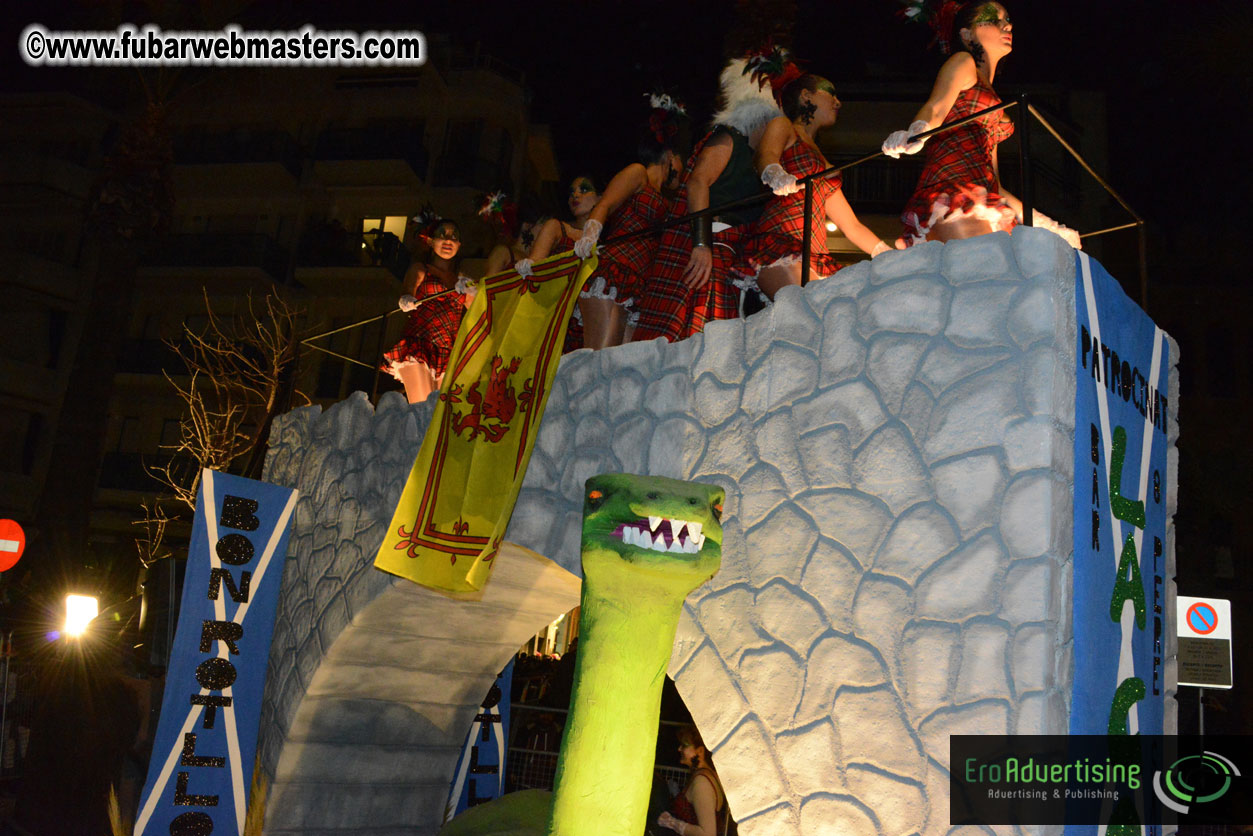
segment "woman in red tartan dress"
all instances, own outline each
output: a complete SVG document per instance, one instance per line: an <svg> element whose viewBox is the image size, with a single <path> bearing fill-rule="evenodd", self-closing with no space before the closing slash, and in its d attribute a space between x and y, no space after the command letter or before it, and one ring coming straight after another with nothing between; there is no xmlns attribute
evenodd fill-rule
<svg viewBox="0 0 1253 836"><path fill-rule="evenodd" d="M542 260L552 255L571 251L601 196L591 176L580 175L571 182L568 198L568 205L573 216L573 224L556 218L550 218L541 225L527 258L516 263L513 268L523 275L531 275L533 262ZM567 327L562 353L568 353L583 346L583 328L577 307Z"/></svg>
<svg viewBox="0 0 1253 836"><path fill-rule="evenodd" d="M620 344L629 338L639 315L634 309L643 290L658 247L659 232L655 231L616 241L612 239L644 231L660 222L666 214L666 203L661 194L662 187L675 187L683 163L675 148L684 144L686 111L667 95L652 95L652 110L647 126L642 130L637 145L637 161L615 175L592 211L574 250L582 258L590 257L606 223L608 243L600 250L596 272L590 276L578 302L584 329L584 347L598 349Z"/></svg>
<svg viewBox="0 0 1253 836"><path fill-rule="evenodd" d="M779 88L778 96L784 115L773 120L767 127L757 157L763 181L775 191L745 245L745 257L753 273L747 275L771 301L781 287L800 284L804 222L804 193L797 180L831 167L814 141L817 130L834 124L841 105L829 80L812 74L798 74ZM858 220L841 189L841 179L838 175L811 181L813 191L811 224L810 281L833 274L839 267L828 250L825 224L829 217L855 245L874 256L891 249Z"/></svg>
<svg viewBox="0 0 1253 836"><path fill-rule="evenodd" d="M663 337L673 342L701 332L708 321L738 317L738 296L732 278L746 269L740 252L750 224L760 214L762 204L754 202L664 230L639 307L641 317L632 339L647 340ZM765 194L753 165L753 155L769 121L780 113L770 89L747 75L745 58L731 60L720 76L723 107L714 117L712 130L696 145L681 175L679 193L669 209L672 218Z"/></svg>
<svg viewBox="0 0 1253 836"><path fill-rule="evenodd" d="M999 176L997 145L1013 134L1013 124L1003 110L927 140L910 141L911 136L960 119L1001 102L991 85L1000 59L1012 52L1013 28L1003 5L993 2L959 2L943 0L937 4L918 3L914 18L928 17L943 51L958 50L942 66L931 95L907 131L893 132L883 144L883 151L892 157L916 153L926 145L927 154L924 168L915 191L902 214L905 242L910 245L926 240L945 241L1012 229L1022 218L1022 203L1002 187ZM1080 240L1075 232L1034 210L1032 224L1056 232L1077 249Z"/></svg>
<svg viewBox="0 0 1253 836"><path fill-rule="evenodd" d="M403 382L409 403L423 402L441 383L461 320L473 290L473 284L457 274L455 258L461 247L459 231L453 220L440 220L428 225L420 237L432 249L428 260L411 266L405 279L406 294L400 298L399 307L410 314L402 340L385 353L381 368Z"/></svg>

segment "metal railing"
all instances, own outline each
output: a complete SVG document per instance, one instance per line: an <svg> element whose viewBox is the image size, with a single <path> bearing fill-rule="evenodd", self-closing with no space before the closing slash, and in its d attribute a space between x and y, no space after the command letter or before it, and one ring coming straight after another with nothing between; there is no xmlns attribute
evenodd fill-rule
<svg viewBox="0 0 1253 836"><path fill-rule="evenodd" d="M1023 94L1015 100L1006 101L910 137L911 141L930 138L1019 105L1030 118L1024 119L1019 132L1020 200L1022 204L1022 225L1033 226L1034 195L1030 129L1032 121L1038 122L1057 142L1132 218L1131 222L1078 234L1081 239L1092 238L1110 233L1135 228L1138 234L1139 281L1141 306L1147 309L1148 286L1147 269L1147 239L1144 219L1092 167ZM800 178L796 182L804 191L804 219L801 247L801 285L808 284L812 242L813 183L885 156L882 149L853 160ZM654 235L672 227L764 202L774 197L771 193L765 192L665 220L641 230L612 237L600 243L604 246L638 237ZM391 316L400 310L395 310L301 340L302 345L367 368L371 365L335 352L313 343L343 331L365 326ZM382 352L380 345L374 366L376 370L374 396L378 388L378 366ZM425 303L456 292L450 290L419 300Z"/></svg>

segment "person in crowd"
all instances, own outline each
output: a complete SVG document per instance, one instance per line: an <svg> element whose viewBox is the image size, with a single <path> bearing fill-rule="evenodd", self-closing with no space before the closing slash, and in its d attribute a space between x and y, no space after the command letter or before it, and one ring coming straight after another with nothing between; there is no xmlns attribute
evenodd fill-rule
<svg viewBox="0 0 1253 836"><path fill-rule="evenodd" d="M397 305L410 314L404 334L394 347L385 353L381 368L401 381L410 403L422 402L440 386L462 317L475 289L473 283L458 274L457 257L461 247L460 231L455 221L435 218L431 213L416 217L420 239L429 249L428 257L411 265L404 279L404 292Z"/></svg>
<svg viewBox="0 0 1253 836"><path fill-rule="evenodd" d="M740 263L742 242L752 221L761 213L762 203L751 200L766 194L753 166L753 156L767 124L781 113L770 92L746 74L746 58L732 59L720 74L721 109L713 118L709 131L696 145L679 179L680 187L668 216L674 218L739 201L749 202L664 230L639 303L640 320L632 338L638 341L663 337L672 342L701 332L708 321L738 316L738 294L732 282L733 271Z"/></svg>
<svg viewBox="0 0 1253 836"><path fill-rule="evenodd" d="M573 250L575 244L582 235L584 226L600 198L600 193L593 178L587 175L579 175L571 183L567 201L573 220L569 222L556 218L551 218L544 222L536 236L528 257L516 263L514 267L520 275L532 275L534 262L542 260L552 255ZM577 308L567 331L563 351L568 352L582 347L583 333L581 317Z"/></svg>
<svg viewBox="0 0 1253 836"><path fill-rule="evenodd" d="M908 129L892 132L882 144L883 152L895 158L927 148L924 166L914 193L902 214L905 244L966 238L1001 230L1008 231L1022 221L1022 203L1004 188L999 173L997 146L1012 135L1015 127L1003 109L930 138L913 139L917 135L1002 103L992 86L999 62L1013 50L1013 27L1005 7L995 2L957 2L953 0L914 0L905 11L906 18L928 22L936 33L935 42L945 54L952 53L942 66L929 97ZM1032 224L1058 233L1074 247L1081 246L1077 233L1035 210Z"/></svg>
<svg viewBox="0 0 1253 836"><path fill-rule="evenodd" d="M784 114L768 123L755 159L762 181L774 192L745 244L745 259L751 272L745 274L770 301L783 286L801 284L803 234L805 225L803 188L797 181L832 167L816 144L817 131L835 124L841 104L830 81L820 76L803 72L783 49L777 48L753 56L749 63L750 73L769 83ZM840 175L812 179L811 249L809 262L810 280L827 277L839 268L827 245L826 223L829 218L857 246L874 257L892 249L858 219L842 192Z"/></svg>
<svg viewBox="0 0 1253 836"><path fill-rule="evenodd" d="M505 192L499 191L484 196L477 213L491 227L496 236L496 242L487 257L484 272L485 277L495 275L508 269L528 254L529 245L525 243L531 225L522 219L517 204L509 199Z"/></svg>
<svg viewBox="0 0 1253 836"><path fill-rule="evenodd" d="M697 729L691 724L680 728L677 733L680 762L690 769L688 782L682 791L675 797L670 810L662 813L656 822L659 826L673 831L680 836L722 836L726 833L729 820L729 810L723 789L714 767L710 753L703 743Z"/></svg>
<svg viewBox="0 0 1253 836"><path fill-rule="evenodd" d="M647 125L642 131L637 144L637 161L614 176L592 210L573 251L583 259L590 256L607 225L606 244L600 251L596 271L590 276L578 302L584 331L583 347L598 349L621 344L633 329L630 320L639 316L632 310L645 283L658 246L658 233L638 234L659 223L667 212L661 189L676 186L682 165L679 150L685 143L686 111L668 95L655 94L650 97L652 108ZM632 236L621 240L611 240L622 236Z"/></svg>

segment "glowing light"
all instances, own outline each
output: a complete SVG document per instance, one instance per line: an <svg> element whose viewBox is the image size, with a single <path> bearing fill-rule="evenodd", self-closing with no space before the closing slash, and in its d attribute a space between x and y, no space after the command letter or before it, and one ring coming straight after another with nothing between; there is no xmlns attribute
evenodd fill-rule
<svg viewBox="0 0 1253 836"><path fill-rule="evenodd" d="M838 228L836 224L832 221L828 220L825 225L828 232L836 232Z"/></svg>
<svg viewBox="0 0 1253 836"><path fill-rule="evenodd" d="M75 638L82 636L86 631L89 624L99 613L98 599L96 597L71 594L66 596L66 619L62 634L68 637Z"/></svg>

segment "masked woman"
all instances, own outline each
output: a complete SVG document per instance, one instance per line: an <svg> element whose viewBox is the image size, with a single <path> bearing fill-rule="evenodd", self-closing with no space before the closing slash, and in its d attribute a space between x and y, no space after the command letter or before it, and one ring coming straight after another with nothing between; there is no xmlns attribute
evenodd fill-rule
<svg viewBox="0 0 1253 836"><path fill-rule="evenodd" d="M750 71L770 82L784 115L773 119L767 127L755 159L763 181L774 193L745 244L745 258L753 272L749 276L770 300L783 286L800 284L804 225L804 192L797 180L832 167L817 146L816 132L835 123L841 104L829 80L800 70L780 48L773 51L750 59ZM836 224L850 241L873 257L892 249L858 220L842 191L840 175L810 180L812 192L810 279L823 278L840 268L828 250L825 224L828 219Z"/></svg>
<svg viewBox="0 0 1253 836"><path fill-rule="evenodd" d="M903 213L904 238L907 245L927 240L945 241L1011 229L1022 220L1022 203L1002 187L996 146L1012 135L1015 127L1003 110L924 140L915 140L911 137L1002 103L992 86L999 61L1012 51L1013 29L1008 13L999 2L916 1L907 4L905 17L930 23L942 52L953 53L942 65L928 101L923 105L908 130L892 132L881 147L892 158L926 149L924 168L916 188ZM1032 224L1058 233L1072 246L1079 248L1078 234L1035 210Z"/></svg>
<svg viewBox="0 0 1253 836"><path fill-rule="evenodd" d="M461 247L460 231L456 223L448 219L427 220L425 215L414 219L421 224L420 238L431 250L425 259L410 266L405 278L405 292L397 303L409 316L404 335L394 347L385 353L381 368L403 382L409 403L423 402L442 382L461 319L473 293L473 283L457 272L457 256Z"/></svg>
<svg viewBox="0 0 1253 836"><path fill-rule="evenodd" d="M662 337L673 342L701 332L708 321L738 316L738 293L731 280L741 264L743 240L752 221L761 213L761 203L737 207L669 228L663 234L639 304L640 320L632 339L647 340ZM721 74L722 109L715 115L709 132L698 142L679 179L680 189L669 210L672 218L766 194L753 166L753 154L769 120L781 114L769 90L747 76L745 58L730 61Z"/></svg>
<svg viewBox="0 0 1253 836"><path fill-rule="evenodd" d="M590 214L573 251L583 259L590 256L606 225L609 242L600 250L596 272L590 277L578 303L583 326L583 346L594 349L622 344L633 327L629 320L639 314L632 311L645 284L657 250L659 232L636 234L624 240L611 240L643 231L663 220L667 207L660 190L676 185L683 161L676 148L683 144L685 112L669 95L651 96L652 114L638 141L638 161L621 170L610 182Z"/></svg>

